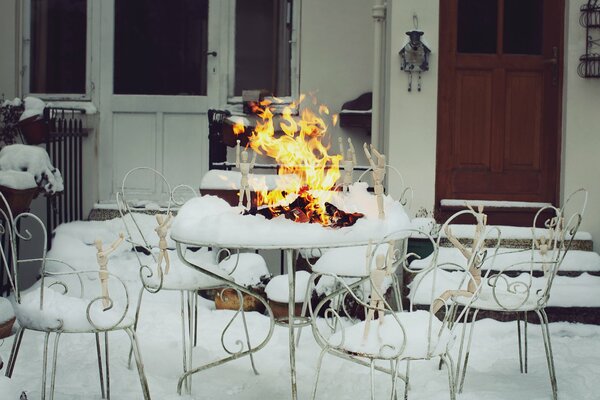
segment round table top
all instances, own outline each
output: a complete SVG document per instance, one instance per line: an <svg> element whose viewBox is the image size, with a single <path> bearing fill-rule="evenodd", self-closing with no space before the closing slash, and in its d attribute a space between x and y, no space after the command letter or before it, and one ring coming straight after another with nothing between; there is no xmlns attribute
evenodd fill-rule
<svg viewBox="0 0 600 400"><path fill-rule="evenodd" d="M364 193L349 196L342 209L351 212L362 212L365 216L357 220L353 226L340 228L324 227L318 224L298 223L286 219L282 216L269 220L259 215L242 215L240 207L232 207L223 200L213 196L204 196L192 199L180 209L171 229L171 238L178 243L200 247L207 246L225 248L264 249L300 249L344 247L366 245L371 241L376 243L382 240L400 239L409 235L410 221L402 206L389 197L385 195L385 218L379 220L376 197L365 190ZM355 204L358 199L360 204Z"/></svg>

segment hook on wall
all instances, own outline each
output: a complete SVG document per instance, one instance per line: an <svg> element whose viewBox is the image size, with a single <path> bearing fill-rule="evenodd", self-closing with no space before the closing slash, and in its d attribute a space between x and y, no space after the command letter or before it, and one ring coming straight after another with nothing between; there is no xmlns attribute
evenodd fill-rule
<svg viewBox="0 0 600 400"><path fill-rule="evenodd" d="M414 30L418 30L419 26L419 22L418 15L415 13L413 13L412 20L413 18L413 22Z"/></svg>

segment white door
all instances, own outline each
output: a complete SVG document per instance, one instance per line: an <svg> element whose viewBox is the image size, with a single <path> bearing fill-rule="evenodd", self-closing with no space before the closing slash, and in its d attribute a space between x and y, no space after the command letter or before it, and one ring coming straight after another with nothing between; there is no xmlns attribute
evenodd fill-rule
<svg viewBox="0 0 600 400"><path fill-rule="evenodd" d="M208 131L207 110L225 103L226 96L220 95L219 74L222 55L219 46L221 29L218 24L222 10L228 8L228 1L208 0L111 0L101 2L100 51L100 88L100 126L98 138L99 166L99 197L101 201L112 201L125 173L132 168L142 166L152 167L165 174L172 186L183 183L198 187L201 177L208 168ZM163 189L157 182L140 180L135 182L135 190L145 195L159 194Z"/></svg>

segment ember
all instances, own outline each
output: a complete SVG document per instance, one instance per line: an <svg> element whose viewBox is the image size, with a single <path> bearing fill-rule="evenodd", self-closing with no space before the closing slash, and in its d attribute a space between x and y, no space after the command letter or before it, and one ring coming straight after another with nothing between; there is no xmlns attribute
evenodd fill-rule
<svg viewBox="0 0 600 400"><path fill-rule="evenodd" d="M306 186L300 190L296 199L288 205L271 206L258 209L255 206L244 214L261 215L268 219L271 219L280 215L284 215L286 219L301 223L318 223L328 227L337 228L352 226L359 219L365 215L361 213L348 213L338 208L334 205L328 202L324 202L324 210L309 192ZM322 222L325 218L326 223Z"/></svg>

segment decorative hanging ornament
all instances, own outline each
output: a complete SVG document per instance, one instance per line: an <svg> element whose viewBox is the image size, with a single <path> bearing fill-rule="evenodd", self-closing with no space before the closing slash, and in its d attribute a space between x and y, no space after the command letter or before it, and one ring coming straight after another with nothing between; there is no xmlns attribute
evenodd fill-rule
<svg viewBox="0 0 600 400"><path fill-rule="evenodd" d="M400 50L399 54L401 58L401 69L409 74L408 92L412 92L412 88L413 72L418 74L417 90L421 92L421 72L428 71L429 69L429 55L432 51L420 40L424 33L424 32L416 30L405 32L409 39L408 43Z"/></svg>

